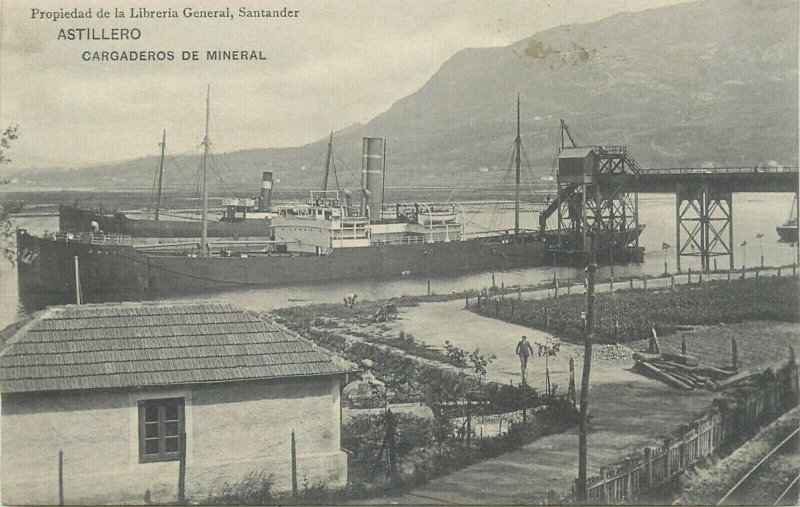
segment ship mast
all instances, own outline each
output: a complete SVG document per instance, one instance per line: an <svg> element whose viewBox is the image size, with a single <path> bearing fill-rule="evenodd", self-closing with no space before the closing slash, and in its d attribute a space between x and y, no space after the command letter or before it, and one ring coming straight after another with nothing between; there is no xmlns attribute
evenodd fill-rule
<svg viewBox="0 0 800 507"><path fill-rule="evenodd" d="M201 222L201 255L206 257L207 253L206 247L207 241L207 231L208 225L207 221L208 205L207 170L207 163L210 143L209 134L210 97L210 85L208 85L207 90L205 130L205 134L203 142L204 150L202 160L202 184L203 196Z"/></svg>
<svg viewBox="0 0 800 507"><path fill-rule="evenodd" d="M521 148L520 125L520 96L518 92L517 109L517 132L515 142L515 209L515 222L514 229L515 237L519 240L520 222L520 183L521 161Z"/></svg>
<svg viewBox="0 0 800 507"><path fill-rule="evenodd" d="M159 221L160 206L161 202L162 190L163 174L165 151L165 138L166 132L164 129L162 138L161 149L161 153L158 176L158 181L157 198L155 210L155 221Z"/></svg>
<svg viewBox="0 0 800 507"><path fill-rule="evenodd" d="M332 139L333 131L331 131L328 146L325 169L323 178L322 189L323 191L327 191L328 183L329 172L332 158L332 150L333 148L332 143Z"/></svg>

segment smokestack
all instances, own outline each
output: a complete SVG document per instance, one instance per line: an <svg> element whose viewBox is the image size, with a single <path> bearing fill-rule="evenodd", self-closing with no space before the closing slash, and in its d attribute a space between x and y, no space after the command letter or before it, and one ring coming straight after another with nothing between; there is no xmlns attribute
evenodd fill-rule
<svg viewBox="0 0 800 507"><path fill-rule="evenodd" d="M273 184L273 173L268 171L263 171L259 203L259 211L264 212L269 211L271 207L271 196Z"/></svg>
<svg viewBox="0 0 800 507"><path fill-rule="evenodd" d="M384 139L380 138L363 138L362 181L362 196L361 213L370 217L371 219L376 220L380 218L380 212L382 204L378 199L383 195L382 189L384 177Z"/></svg>

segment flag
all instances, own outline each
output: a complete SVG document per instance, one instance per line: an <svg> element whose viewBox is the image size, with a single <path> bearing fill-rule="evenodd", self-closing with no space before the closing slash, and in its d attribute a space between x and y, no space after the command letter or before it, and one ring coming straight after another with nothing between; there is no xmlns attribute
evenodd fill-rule
<svg viewBox="0 0 800 507"><path fill-rule="evenodd" d="M740 246L744 247L745 246L747 245L747 241L746 240L742 242Z"/></svg>
<svg viewBox="0 0 800 507"><path fill-rule="evenodd" d="M662 242L662 248L663 250L667 250L671 248L671 247L672 246L665 242Z"/></svg>
<svg viewBox="0 0 800 507"><path fill-rule="evenodd" d="M763 238L764 236L765 235L761 233L757 233L759 234L756 234L756 238L759 239Z"/></svg>

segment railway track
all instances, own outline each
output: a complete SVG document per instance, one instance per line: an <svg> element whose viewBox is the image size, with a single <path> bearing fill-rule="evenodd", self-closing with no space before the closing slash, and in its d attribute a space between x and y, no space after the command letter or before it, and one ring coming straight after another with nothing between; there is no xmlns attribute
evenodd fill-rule
<svg viewBox="0 0 800 507"><path fill-rule="evenodd" d="M797 505L798 493L800 486L800 468L797 457L798 445L800 438L800 427L792 431L752 468L718 501L716 505Z"/></svg>

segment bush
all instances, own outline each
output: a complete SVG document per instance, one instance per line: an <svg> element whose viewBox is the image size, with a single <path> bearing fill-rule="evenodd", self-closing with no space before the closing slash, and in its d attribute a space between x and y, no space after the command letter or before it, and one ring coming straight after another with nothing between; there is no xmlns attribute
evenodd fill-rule
<svg viewBox="0 0 800 507"><path fill-rule="evenodd" d="M268 475L262 470L249 472L240 482L230 483L226 481L219 491L210 494L204 503L215 505L263 505L271 502L275 500L272 490L274 480L272 475Z"/></svg>
<svg viewBox="0 0 800 507"><path fill-rule="evenodd" d="M798 322L800 317L796 277L765 277L742 280L708 282L702 286L678 287L674 290L625 290L612 294L600 293L596 295L595 314L595 337L598 343L624 343L647 338L654 322L660 334L668 334L678 327L688 325L708 325L763 320ZM530 327L549 331L567 338L582 340L584 322L580 317L585 308L585 296L571 295L552 299L525 301L492 301L479 307L471 306L471 310L477 313Z"/></svg>
<svg viewBox="0 0 800 507"><path fill-rule="evenodd" d="M382 413L365 413L353 417L342 429L342 446L355 453L359 461L370 463L375 461L380 451L386 432L386 416ZM406 413L393 413L395 425L395 446L397 457L401 459L411 453L416 447L428 447L434 443L436 431L436 423L433 419L421 417Z"/></svg>

